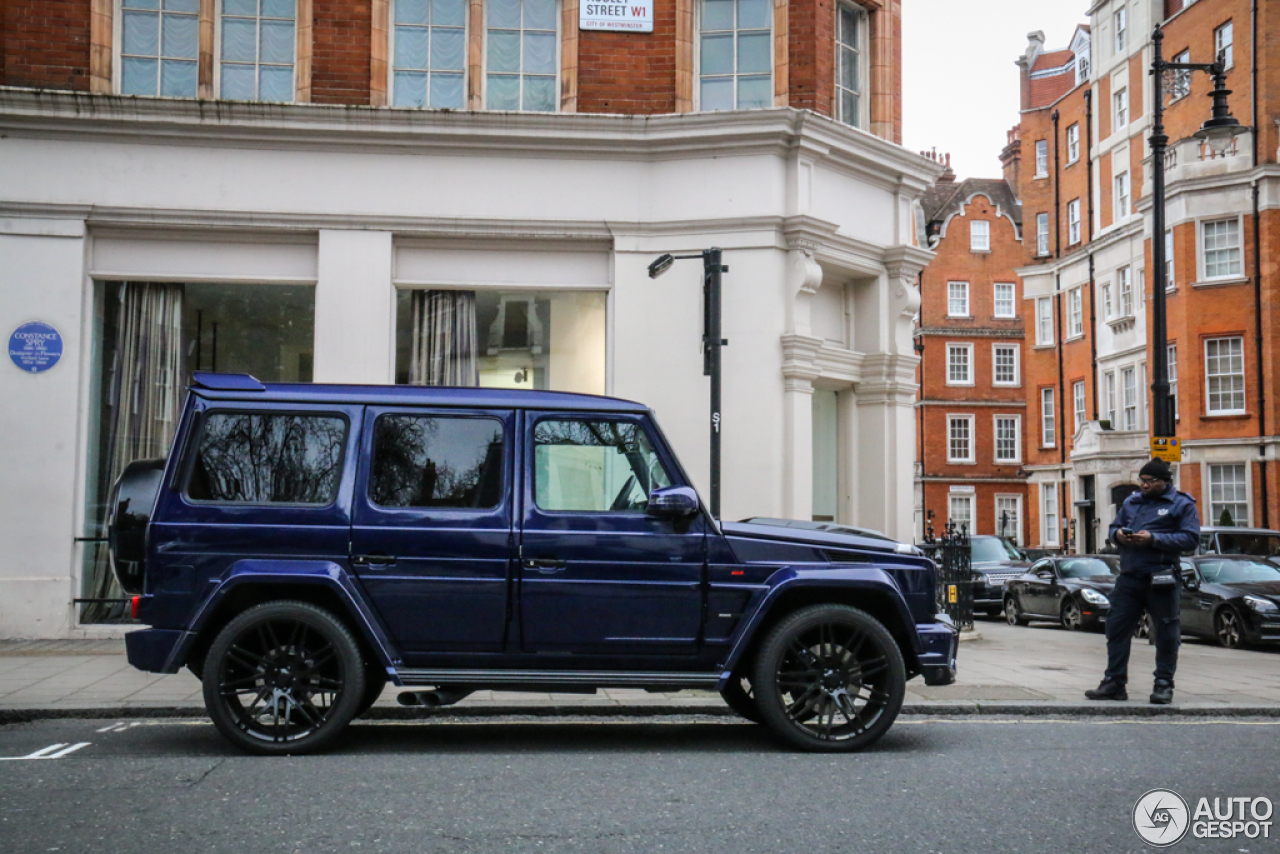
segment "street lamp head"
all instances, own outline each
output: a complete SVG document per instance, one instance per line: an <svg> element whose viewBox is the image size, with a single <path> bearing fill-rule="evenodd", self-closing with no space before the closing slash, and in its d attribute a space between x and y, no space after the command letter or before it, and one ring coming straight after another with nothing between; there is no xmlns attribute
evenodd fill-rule
<svg viewBox="0 0 1280 854"><path fill-rule="evenodd" d="M651 279L656 279L670 268L674 262L674 256L670 254L663 254L653 261L648 267L648 274Z"/></svg>
<svg viewBox="0 0 1280 854"><path fill-rule="evenodd" d="M1211 73L1214 81L1214 87L1210 95L1212 99L1212 115L1193 136L1205 142L1216 155L1223 155L1231 146L1235 137L1246 130L1230 112L1227 97L1232 91L1225 88L1225 71L1221 60L1213 64Z"/></svg>

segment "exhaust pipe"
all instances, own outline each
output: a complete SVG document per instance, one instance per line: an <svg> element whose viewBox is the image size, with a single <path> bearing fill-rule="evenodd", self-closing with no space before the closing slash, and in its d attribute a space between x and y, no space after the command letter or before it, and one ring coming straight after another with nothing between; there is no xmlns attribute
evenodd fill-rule
<svg viewBox="0 0 1280 854"><path fill-rule="evenodd" d="M473 693L473 689L449 688L437 688L432 690L403 692L398 695L397 700L400 705L410 707L422 707L428 709L434 709L455 704L466 697Z"/></svg>

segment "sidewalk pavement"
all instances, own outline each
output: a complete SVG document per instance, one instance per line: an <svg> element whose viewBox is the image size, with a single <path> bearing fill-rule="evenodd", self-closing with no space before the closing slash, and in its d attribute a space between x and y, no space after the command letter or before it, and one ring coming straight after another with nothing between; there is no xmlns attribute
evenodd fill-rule
<svg viewBox="0 0 1280 854"><path fill-rule="evenodd" d="M958 682L949 686L925 686L920 678L909 682L903 714L1134 715L1162 714L1280 716L1280 650L1226 650L1187 637L1182 645L1173 706L1152 706L1147 703L1155 649L1140 639L1134 641L1130 672L1130 700L1126 703L1086 701L1082 692L1098 684L1105 664L1105 641L1101 633L1073 633L1045 624L1017 627L980 619L975 633L960 643ZM126 662L123 640L0 641L0 723L46 717L159 717L204 715L201 685L188 670L169 676L136 671ZM435 714L464 715L558 714L595 715L731 714L716 692L690 690L668 693L650 693L634 689L608 689L589 695L481 691ZM370 717L421 717L432 713L398 706L396 699L400 689L388 685Z"/></svg>

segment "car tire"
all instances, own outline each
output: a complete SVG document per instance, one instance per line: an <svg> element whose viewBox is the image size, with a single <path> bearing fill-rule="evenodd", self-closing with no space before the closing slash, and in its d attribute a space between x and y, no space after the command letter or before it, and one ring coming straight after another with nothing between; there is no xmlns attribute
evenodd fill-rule
<svg viewBox="0 0 1280 854"><path fill-rule="evenodd" d="M754 695L752 684L746 679L734 674L720 693L726 704L736 713L743 718L753 723L760 724L764 722Z"/></svg>
<svg viewBox="0 0 1280 854"><path fill-rule="evenodd" d="M1244 627L1240 617L1232 607L1227 606L1220 609L1215 616L1214 620L1215 638L1220 646L1230 649L1237 649L1245 646Z"/></svg>
<svg viewBox="0 0 1280 854"><path fill-rule="evenodd" d="M1064 629L1071 631L1081 631L1083 628L1083 617L1080 606L1072 599L1068 597L1063 603L1061 608L1060 617L1061 624Z"/></svg>
<svg viewBox="0 0 1280 854"><path fill-rule="evenodd" d="M1006 622L1011 626L1025 626L1029 624L1029 619L1025 617L1013 596L1006 596L1004 604L1004 611Z"/></svg>
<svg viewBox="0 0 1280 854"><path fill-rule="evenodd" d="M798 610L771 628L757 656L752 681L761 717L773 733L792 747L815 752L847 752L863 749L878 740L896 720L905 696L906 672L901 652L891 633L868 613L845 605L815 605Z"/></svg>
<svg viewBox="0 0 1280 854"><path fill-rule="evenodd" d="M329 746L355 717L366 696L365 664L359 645L349 629L329 611L301 601L276 601L253 606L230 621L215 637L204 663L203 690L206 707L215 726L228 740L246 752L271 755L311 753Z"/></svg>

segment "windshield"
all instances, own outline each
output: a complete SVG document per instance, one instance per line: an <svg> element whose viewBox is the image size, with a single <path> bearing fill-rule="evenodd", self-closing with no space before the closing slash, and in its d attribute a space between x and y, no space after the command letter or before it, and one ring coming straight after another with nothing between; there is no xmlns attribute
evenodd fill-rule
<svg viewBox="0 0 1280 854"><path fill-rule="evenodd" d="M1023 558L1017 550L1000 538L991 536L984 536L971 538L971 561L976 562L995 562L1011 560L1021 561Z"/></svg>
<svg viewBox="0 0 1280 854"><path fill-rule="evenodd" d="M1098 576L1119 575L1119 562L1114 559L1090 558L1080 558L1059 562L1059 573L1062 578L1089 578Z"/></svg>
<svg viewBox="0 0 1280 854"><path fill-rule="evenodd" d="M1221 531L1218 535L1219 547L1217 551L1223 554L1239 554L1263 556L1270 556L1280 554L1280 536L1263 534L1229 533Z"/></svg>
<svg viewBox="0 0 1280 854"><path fill-rule="evenodd" d="M1199 562L1199 568L1205 582L1227 583L1280 581L1280 567L1265 561L1240 560L1216 560Z"/></svg>

